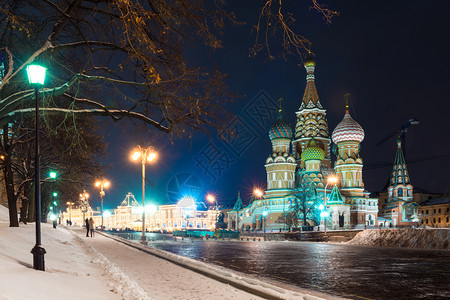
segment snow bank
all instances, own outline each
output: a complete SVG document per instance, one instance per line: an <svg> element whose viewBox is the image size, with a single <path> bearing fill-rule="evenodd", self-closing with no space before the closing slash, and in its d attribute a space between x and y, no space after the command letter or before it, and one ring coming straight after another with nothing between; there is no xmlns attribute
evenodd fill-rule
<svg viewBox="0 0 450 300"><path fill-rule="evenodd" d="M449 241L450 235L450 229L383 229L379 230L366 230L358 233L352 240L346 243L352 244L390 247L419 248L424 249L450 249L450 245Z"/></svg>
<svg viewBox="0 0 450 300"><path fill-rule="evenodd" d="M0 205L0 222L9 222L9 212L8 208L4 207L6 206Z"/></svg>

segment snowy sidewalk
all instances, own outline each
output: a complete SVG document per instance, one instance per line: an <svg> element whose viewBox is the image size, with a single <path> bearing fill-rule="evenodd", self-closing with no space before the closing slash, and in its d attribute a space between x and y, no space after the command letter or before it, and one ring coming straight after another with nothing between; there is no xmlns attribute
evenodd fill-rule
<svg viewBox="0 0 450 300"><path fill-rule="evenodd" d="M115 265L131 280L137 283L142 290L141 295L148 295L148 297L156 300L162 299L263 299L228 285L206 277L190 270L183 268L165 260L143 252L96 233L93 239L85 236L85 230L74 228L73 229L85 243L93 248L107 258L111 263Z"/></svg>

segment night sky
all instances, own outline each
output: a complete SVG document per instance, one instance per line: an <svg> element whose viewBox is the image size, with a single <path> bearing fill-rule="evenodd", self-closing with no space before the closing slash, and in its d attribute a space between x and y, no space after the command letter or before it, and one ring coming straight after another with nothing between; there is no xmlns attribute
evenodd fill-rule
<svg viewBox="0 0 450 300"><path fill-rule="evenodd" d="M421 124L410 127L406 141L408 168L413 186L433 192L450 192L450 127L449 122L450 70L450 17L450 1L321 1L341 14L328 26L317 13L308 10L308 1L292 1L284 9L293 12L296 19L295 30L312 41L316 62L316 85L322 105L326 109L330 134L345 114L344 93L351 93L350 114L366 130L361 153L365 166L363 177L366 189L370 192L382 191L389 177L396 149L395 136L376 148L377 143L412 118L417 118ZM237 140L221 142L214 132L211 136L200 132L191 140L170 140L158 131L145 139L159 151L159 159L154 165L147 165L147 176L151 182L146 188L146 201L161 204L171 203L186 193L196 193L200 201L204 201L205 192L215 192L220 205L233 204L239 189L244 202L247 203L253 186L265 187L266 176L264 164L272 149L267 133L277 117L278 98L283 97L284 117L294 131L296 112L300 105L306 83L306 72L298 57L278 58L270 62L264 54L249 59L249 50L255 40L250 28L256 23L259 11L256 1L230 1L229 6L246 25L240 26L228 26L223 35L224 47L216 52L200 50L190 56L190 62L195 65L207 64L218 68L229 75L227 82L231 92L240 96L229 108L236 117L229 126L239 131ZM108 123L104 125L106 139L110 144L105 162L113 166L105 172L112 185L105 196L105 208L115 208L130 191L141 201L141 165L129 161L129 153L139 141L131 133L130 124L124 123L112 124ZM98 198L93 196L93 206L98 206ZM93 188L88 191L93 195L98 192ZM439 160L430 158L447 155Z"/></svg>

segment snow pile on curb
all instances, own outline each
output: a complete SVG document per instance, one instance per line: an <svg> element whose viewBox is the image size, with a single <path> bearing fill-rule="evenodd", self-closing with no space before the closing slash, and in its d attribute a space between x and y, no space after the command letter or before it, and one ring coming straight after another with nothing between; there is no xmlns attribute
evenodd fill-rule
<svg viewBox="0 0 450 300"><path fill-rule="evenodd" d="M351 241L347 242L349 244L389 247L420 248L421 249L450 249L450 245L449 241L450 237L450 229L382 229L380 230L366 230L358 233Z"/></svg>
<svg viewBox="0 0 450 300"><path fill-rule="evenodd" d="M89 245L81 238L73 232L71 231L74 238L75 239L86 247L89 255L93 257L92 263L94 263L98 265L104 269L106 274L111 280L108 284L111 291L115 293L120 295L123 299L136 300L146 300L151 298L136 282L128 277L118 266L111 262L103 255L91 246Z"/></svg>

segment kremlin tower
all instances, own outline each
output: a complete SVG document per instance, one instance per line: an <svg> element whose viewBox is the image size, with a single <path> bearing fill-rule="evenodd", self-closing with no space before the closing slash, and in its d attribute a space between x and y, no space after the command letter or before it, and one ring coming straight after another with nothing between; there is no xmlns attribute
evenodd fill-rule
<svg viewBox="0 0 450 300"><path fill-rule="evenodd" d="M383 226L407 226L418 225L418 220L417 216L418 204L413 201L413 187L411 184L402 148L401 140L400 137L397 141L397 148L393 168L390 179L390 184L388 188L388 200L383 204L379 214L381 218Z"/></svg>

